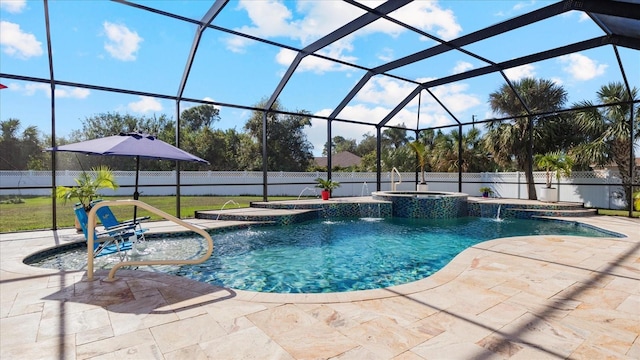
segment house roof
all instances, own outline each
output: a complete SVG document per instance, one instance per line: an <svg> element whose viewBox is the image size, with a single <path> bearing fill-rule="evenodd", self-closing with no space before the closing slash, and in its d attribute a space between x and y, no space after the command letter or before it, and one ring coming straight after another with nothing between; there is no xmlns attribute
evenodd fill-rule
<svg viewBox="0 0 640 360"><path fill-rule="evenodd" d="M361 157L347 151L343 151L332 155L332 167L342 167L344 168L352 166L358 166L361 162ZM328 162L327 157L315 157L315 161L318 166L323 167L327 167Z"/></svg>

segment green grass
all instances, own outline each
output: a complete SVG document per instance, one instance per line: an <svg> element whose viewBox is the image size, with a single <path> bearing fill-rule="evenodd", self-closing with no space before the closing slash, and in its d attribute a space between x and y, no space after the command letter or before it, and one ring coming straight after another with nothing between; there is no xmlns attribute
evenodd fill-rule
<svg viewBox="0 0 640 360"><path fill-rule="evenodd" d="M0 233L29 230L52 229L52 199L48 197L22 198L23 203L0 203ZM213 210L220 209L227 201L232 200L240 204L240 207L249 207L250 202L262 201L262 196L181 196L181 218L193 218L196 210ZM148 196L139 199L150 205L172 215L176 216L176 196ZM58 228L69 228L74 226L75 217L71 203L65 204L59 200L56 207ZM112 207L112 209L117 218L121 220L130 219L133 215L133 207L126 206ZM138 216L150 216L153 221L161 218L142 209L138 209ZM295 197L270 197L268 201L286 200L295 199ZM105 200L131 199L127 197L105 197ZM224 209L237 208L237 205L230 203Z"/></svg>
<svg viewBox="0 0 640 360"><path fill-rule="evenodd" d="M598 209L598 213L599 215L618 216L628 216L629 213L628 210L616 210L602 209ZM632 216L635 217L640 217L640 211L633 211Z"/></svg>

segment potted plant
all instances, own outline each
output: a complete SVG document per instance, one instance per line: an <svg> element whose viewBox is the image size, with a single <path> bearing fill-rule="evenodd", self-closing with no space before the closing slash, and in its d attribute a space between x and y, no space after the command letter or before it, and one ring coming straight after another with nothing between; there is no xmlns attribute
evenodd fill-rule
<svg viewBox="0 0 640 360"><path fill-rule="evenodd" d="M315 180L317 183L316 187L322 189L321 194L323 200L328 200L330 196L331 191L336 188L340 187L340 183L329 179L318 178Z"/></svg>
<svg viewBox="0 0 640 360"><path fill-rule="evenodd" d="M100 166L91 169L91 172L82 172L78 178L74 179L77 185L73 187L60 186L56 187L56 197L64 200L65 205L68 200L73 199L82 205L87 213L91 208L91 202L99 196L99 190L104 189L110 189L114 190L119 187L115 180L115 176L111 170L106 166ZM76 229L82 231L76 219Z"/></svg>
<svg viewBox="0 0 640 360"><path fill-rule="evenodd" d="M554 172L558 181L562 175L569 176L573 165L573 160L569 155L558 152L552 152L543 155L537 154L534 160L537 167L545 170L546 174L546 186L540 190L540 200L548 202L558 202L557 188L552 187L552 176Z"/></svg>
<svg viewBox="0 0 640 360"><path fill-rule="evenodd" d="M489 187L483 186L485 187L480 187L479 190L482 193L482 197L486 198L493 194L493 190Z"/></svg>
<svg viewBox="0 0 640 360"><path fill-rule="evenodd" d="M428 163L428 149L426 145L416 140L409 143L410 148L415 152L418 165L421 175L421 182L417 184L416 191L428 191L428 185L425 179L425 170Z"/></svg>

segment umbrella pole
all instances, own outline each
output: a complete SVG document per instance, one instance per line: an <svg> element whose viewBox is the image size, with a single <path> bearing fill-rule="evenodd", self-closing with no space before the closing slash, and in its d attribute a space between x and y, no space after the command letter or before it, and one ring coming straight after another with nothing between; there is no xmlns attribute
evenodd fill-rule
<svg viewBox="0 0 640 360"><path fill-rule="evenodd" d="M138 185L139 181L139 177L140 157L136 155L136 166L135 185L134 196L134 200L138 200L139 198ZM134 225L137 217L137 206L134 205L133 219L134 223Z"/></svg>

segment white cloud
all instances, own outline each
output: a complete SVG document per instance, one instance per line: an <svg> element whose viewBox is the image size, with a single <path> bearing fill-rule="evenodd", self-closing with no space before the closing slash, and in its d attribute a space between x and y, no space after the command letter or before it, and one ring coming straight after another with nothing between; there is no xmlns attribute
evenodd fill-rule
<svg viewBox="0 0 640 360"><path fill-rule="evenodd" d="M517 14L525 12L527 8L528 8L534 5L536 1L532 0L531 1L525 2L518 2L513 5L508 11L500 11L494 15L498 17L510 17L515 15L513 14ZM509 2L504 2L504 4L509 4Z"/></svg>
<svg viewBox="0 0 640 360"><path fill-rule="evenodd" d="M566 55L559 57L559 62L566 65L562 69L571 75L576 80L582 81L589 80L604 74L608 64L598 64L598 62L586 56L576 53L573 54Z"/></svg>
<svg viewBox="0 0 640 360"><path fill-rule="evenodd" d="M514 5L513 8L514 11L522 11L529 7L533 6L535 3L535 1L530 1L526 2L519 2Z"/></svg>
<svg viewBox="0 0 640 360"><path fill-rule="evenodd" d="M467 93L468 85L461 83L455 83L446 85L439 86L432 89L433 94L454 114L459 114L468 110L482 103L479 98L475 95ZM435 101L430 99L428 103L432 106L436 106ZM423 101L425 98L423 95Z"/></svg>
<svg viewBox="0 0 640 360"><path fill-rule="evenodd" d="M520 66L504 70L505 75L511 80L514 81L529 77L535 77L535 67L530 64Z"/></svg>
<svg viewBox="0 0 640 360"><path fill-rule="evenodd" d="M394 60L394 49L390 48L384 48L377 54L377 58L384 62L389 62L393 60Z"/></svg>
<svg viewBox="0 0 640 360"><path fill-rule="evenodd" d="M132 111L139 113L158 112L162 110L163 108L160 102L154 98L145 96L139 96L140 100L136 102L132 102L128 104L128 108Z"/></svg>
<svg viewBox="0 0 640 360"><path fill-rule="evenodd" d="M88 97L90 93L90 90L82 88L73 88L59 87L61 88L56 87L55 94L56 98L68 98L83 99Z"/></svg>
<svg viewBox="0 0 640 360"><path fill-rule="evenodd" d="M0 1L0 9L6 10L7 12L12 13L19 13L23 11L26 6L26 0L4 0Z"/></svg>
<svg viewBox="0 0 640 360"><path fill-rule="evenodd" d="M8 55L23 59L27 59L34 56L40 56L43 54L42 43L36 39L34 35L23 31L18 24L5 21L0 21L0 46L2 46L3 52Z"/></svg>
<svg viewBox="0 0 640 360"><path fill-rule="evenodd" d="M239 2L238 8L247 12L252 24L235 29L240 32L267 38L283 37L299 42L301 46L305 46L363 14L363 10L340 1L301 1L297 3L294 13L280 1L273 0L259 1L244 0ZM427 31L433 31L441 37L450 39L461 33L461 28L457 23L452 11L443 9L436 3L420 1L409 4L390 14L395 18ZM318 53L334 58L352 62L357 59L350 54L354 51L353 44L355 39L375 33L382 33L395 37L407 30L389 21L376 21L354 33L335 42L319 51ZM328 66L324 60L320 61L312 59L298 70L323 72L330 71L343 71L349 68L338 64ZM241 52L251 42L237 37L230 37L227 41L227 47L234 52ZM288 65L293 56L285 56L281 50L277 57L278 63ZM368 1L366 5L375 8L379 2Z"/></svg>
<svg viewBox="0 0 640 360"><path fill-rule="evenodd" d="M452 72L455 74L462 73L471 69L473 69L474 66L470 63L463 61L458 61L454 67Z"/></svg>
<svg viewBox="0 0 640 360"><path fill-rule="evenodd" d="M392 13L391 16L397 19L422 30L429 32L435 31L437 36L445 40L450 40L457 37L463 28L458 24L454 15L453 11L441 8L437 2L425 1L414 1Z"/></svg>
<svg viewBox="0 0 640 360"><path fill-rule="evenodd" d="M384 76L375 76L369 80L356 96L355 100L373 104L379 104L394 107L409 95L412 91L416 89L417 85L412 83L401 81Z"/></svg>
<svg viewBox="0 0 640 360"><path fill-rule="evenodd" d="M50 98L51 91L49 84L41 83L29 83L23 86L21 84L13 83L8 87L12 90L17 91L26 96L32 96L39 92ZM57 86L55 89L55 98L86 99L90 94L90 90L82 88L61 86Z"/></svg>
<svg viewBox="0 0 640 360"><path fill-rule="evenodd" d="M124 25L115 24L105 21L103 24L104 31L108 39L104 45L105 50L113 57L119 60L126 61L132 61L136 59L136 54L140 47L140 43L144 40L134 31L132 31Z"/></svg>
<svg viewBox="0 0 640 360"><path fill-rule="evenodd" d="M560 86L562 86L564 82L561 78L557 77L552 77L549 79L557 85Z"/></svg>

